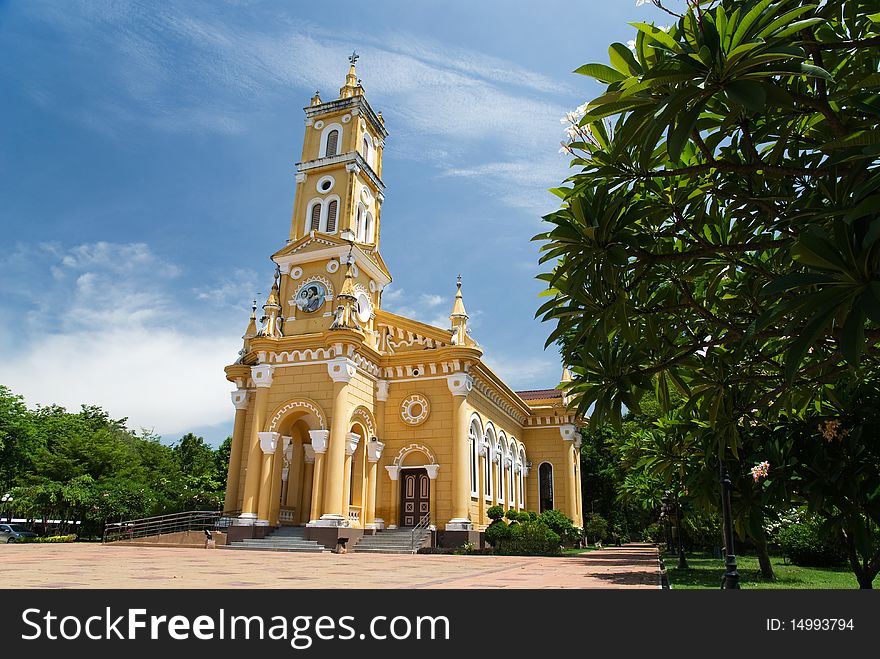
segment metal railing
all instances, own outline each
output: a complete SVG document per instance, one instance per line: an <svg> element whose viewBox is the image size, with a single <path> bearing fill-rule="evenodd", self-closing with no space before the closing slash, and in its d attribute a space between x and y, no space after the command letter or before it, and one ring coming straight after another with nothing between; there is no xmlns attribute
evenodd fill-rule
<svg viewBox="0 0 880 659"><path fill-rule="evenodd" d="M429 525L430 521L430 513L427 513L421 517L417 525L411 530L411 550L416 551L416 539L418 534L419 543L421 543L423 539L425 531Z"/></svg>
<svg viewBox="0 0 880 659"><path fill-rule="evenodd" d="M223 531L231 524L231 519L241 511L188 511L183 512L105 524L102 538L103 543L162 535L172 533L190 531Z"/></svg>

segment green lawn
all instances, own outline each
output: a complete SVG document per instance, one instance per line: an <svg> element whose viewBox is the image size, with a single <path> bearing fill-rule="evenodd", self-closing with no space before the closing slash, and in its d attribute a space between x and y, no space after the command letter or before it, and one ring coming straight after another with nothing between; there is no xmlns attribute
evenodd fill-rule
<svg viewBox="0 0 880 659"><path fill-rule="evenodd" d="M771 557L776 580L772 581L761 580L757 558L753 556L736 556L741 587L747 589L857 589L858 585L854 575L846 567L826 568L800 567L785 563L782 557ZM724 568L724 560L701 554L687 555L690 570L677 570L677 555L666 552L664 559L671 589L680 589L719 588ZM874 588L880 588L880 576L874 582Z"/></svg>

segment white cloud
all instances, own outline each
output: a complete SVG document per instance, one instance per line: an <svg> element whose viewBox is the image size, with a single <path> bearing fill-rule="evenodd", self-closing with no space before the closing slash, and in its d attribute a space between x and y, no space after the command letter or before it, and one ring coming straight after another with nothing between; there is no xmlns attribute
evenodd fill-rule
<svg viewBox="0 0 880 659"><path fill-rule="evenodd" d="M438 306L444 302L445 298L439 295L431 294L422 294L421 299L422 303L429 307L434 307Z"/></svg>
<svg viewBox="0 0 880 659"><path fill-rule="evenodd" d="M483 358L486 364L514 390L522 390L552 388L558 383L562 370L560 362L551 358L527 358L523 359L522 355L500 354L483 347L486 352Z"/></svg>
<svg viewBox="0 0 880 659"><path fill-rule="evenodd" d="M17 288L31 302L24 319L26 329L23 333L10 313L2 315L0 334L6 339L0 345L0 380L32 404L57 403L74 410L82 404L99 404L115 417L128 416L131 428L149 428L171 439L195 427L215 425L232 419L228 395L231 386L224 378L223 367L234 360L241 341L224 308L216 309L216 297L200 303L174 297L182 269L158 257L146 244L98 242L67 248L53 242L34 246L19 245L9 258L0 262L0 274L6 283Z"/></svg>

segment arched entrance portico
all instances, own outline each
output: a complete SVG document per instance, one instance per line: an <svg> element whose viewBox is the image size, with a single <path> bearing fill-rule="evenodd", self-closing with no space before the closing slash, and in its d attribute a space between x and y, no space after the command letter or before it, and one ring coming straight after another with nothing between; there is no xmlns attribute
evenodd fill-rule
<svg viewBox="0 0 880 659"><path fill-rule="evenodd" d="M439 470L434 454L428 447L420 444L411 444L402 448L391 465L386 467L392 482L392 511L390 528L401 526L415 526L424 514L430 514L430 524L436 524L436 480Z"/></svg>

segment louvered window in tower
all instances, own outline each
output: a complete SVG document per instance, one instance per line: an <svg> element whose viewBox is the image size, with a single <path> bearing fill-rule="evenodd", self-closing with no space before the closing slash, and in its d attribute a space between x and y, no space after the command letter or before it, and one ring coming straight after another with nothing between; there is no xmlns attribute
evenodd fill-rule
<svg viewBox="0 0 880 659"><path fill-rule="evenodd" d="M336 233L338 201L334 199L328 203L327 224L326 233Z"/></svg>
<svg viewBox="0 0 880 659"><path fill-rule="evenodd" d="M330 131L327 136L326 151L325 155L328 157L333 156L337 154L338 141L339 135L339 131L334 129L335 130Z"/></svg>
<svg viewBox="0 0 880 659"><path fill-rule="evenodd" d="M318 231L320 228L320 219L322 207L322 203L315 203L311 209L310 228L311 231Z"/></svg>

